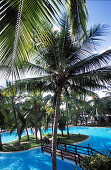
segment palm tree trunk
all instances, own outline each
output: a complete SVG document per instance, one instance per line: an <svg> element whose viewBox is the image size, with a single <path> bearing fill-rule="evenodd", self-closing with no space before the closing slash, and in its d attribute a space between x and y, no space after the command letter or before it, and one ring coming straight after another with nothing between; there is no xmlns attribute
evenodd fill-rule
<svg viewBox="0 0 111 170"><path fill-rule="evenodd" d="M54 117L53 130L52 145L52 170L56 170L57 169L56 160L56 153L57 139L57 133L58 121L58 117L60 109L60 101L62 88L58 88L57 96L56 101L56 105Z"/></svg>
<svg viewBox="0 0 111 170"><path fill-rule="evenodd" d="M52 119L52 135L53 133L53 117Z"/></svg>
<svg viewBox="0 0 111 170"><path fill-rule="evenodd" d="M36 139L36 143L38 143L37 134L37 128L38 118L38 114L40 114L40 109L39 105L34 98L35 111L36 112L35 123L35 131ZM35 92L34 91L34 93L35 93Z"/></svg>
<svg viewBox="0 0 111 170"><path fill-rule="evenodd" d="M38 143L37 132L37 124L35 124L35 131L36 139L36 143Z"/></svg>
<svg viewBox="0 0 111 170"><path fill-rule="evenodd" d="M34 136L33 128L31 126L31 130Z"/></svg>
<svg viewBox="0 0 111 170"><path fill-rule="evenodd" d="M21 134L19 132L19 146L21 143Z"/></svg>
<svg viewBox="0 0 111 170"><path fill-rule="evenodd" d="M78 121L78 116L76 116L75 124L77 127Z"/></svg>
<svg viewBox="0 0 111 170"><path fill-rule="evenodd" d="M21 135L19 131L19 128L17 120L16 112L15 107L14 96L12 96L12 108L13 112L16 125L17 129L17 133L19 138L19 144L20 146Z"/></svg>
<svg viewBox="0 0 111 170"><path fill-rule="evenodd" d="M70 139L69 133L68 120L68 115L69 117L68 112L68 102L66 102L66 107L67 117L66 121L67 131L67 138Z"/></svg>
<svg viewBox="0 0 111 170"><path fill-rule="evenodd" d="M0 151L4 150L3 149L2 145L1 134L0 135Z"/></svg>
<svg viewBox="0 0 111 170"><path fill-rule="evenodd" d="M39 130L40 132L40 139L42 142L42 138L41 127L41 122L40 124Z"/></svg>
<svg viewBox="0 0 111 170"><path fill-rule="evenodd" d="M61 130L62 134L62 138L63 136L63 130Z"/></svg>
<svg viewBox="0 0 111 170"><path fill-rule="evenodd" d="M26 127L27 136L27 140L29 140L29 136L27 128Z"/></svg>

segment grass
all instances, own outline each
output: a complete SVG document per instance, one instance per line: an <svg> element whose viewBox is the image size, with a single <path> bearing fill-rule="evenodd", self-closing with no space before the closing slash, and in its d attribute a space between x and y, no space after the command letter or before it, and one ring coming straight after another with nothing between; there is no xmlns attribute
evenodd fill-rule
<svg viewBox="0 0 111 170"><path fill-rule="evenodd" d="M65 133L64 136L61 136L61 134L57 134L57 138L59 138L61 142L68 144L72 144L78 142L80 142L84 140L88 139L89 136L80 134L70 134L70 139L67 139L67 135ZM43 135L46 137L51 138L52 136L52 134L50 133L46 134Z"/></svg>
<svg viewBox="0 0 111 170"><path fill-rule="evenodd" d="M30 134L30 138L28 141L27 136L22 137L21 139L21 143L20 147L18 144L18 140L14 141L9 143L3 144L3 152L19 151L26 150L32 148L39 147L41 146L41 142L42 141L38 140L38 144L36 144L35 140L36 142L36 140L35 136L31 135ZM82 141L88 138L88 136L79 134L70 134L70 139L67 139L67 137L65 133L63 137L62 138L61 134L57 134L57 138L59 138L61 142L63 142L67 144L70 144ZM43 134L43 136L48 138L52 138L52 134L50 133L46 134Z"/></svg>
<svg viewBox="0 0 111 170"><path fill-rule="evenodd" d="M18 140L14 141L9 143L3 144L3 152L17 151L26 150L31 148L40 147L41 146L41 142L42 141L38 140L38 144L36 144L35 140L36 142L36 140L35 136L31 135L30 135L29 139L30 138L28 141L27 136L22 137L21 139L21 143L20 147L18 144Z"/></svg>

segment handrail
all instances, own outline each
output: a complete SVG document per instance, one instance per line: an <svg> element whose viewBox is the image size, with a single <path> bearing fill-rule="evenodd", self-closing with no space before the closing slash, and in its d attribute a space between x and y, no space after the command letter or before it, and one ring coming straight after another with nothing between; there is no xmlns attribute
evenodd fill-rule
<svg viewBox="0 0 111 170"><path fill-rule="evenodd" d="M95 151L97 153L102 155L105 155L102 153L90 147L89 147L89 144L88 144L88 147L85 146L75 145L74 144L67 144L63 142L59 142L59 143L57 143L57 148L58 148L58 146L61 146L65 148L65 150L68 148L68 149L77 149L77 152L78 150L87 149L87 150L83 150L83 151L86 151L88 153L87 155L93 155ZM61 144L63 144L61 145ZM63 146L64 145L64 146ZM81 149L80 149L81 148Z"/></svg>
<svg viewBox="0 0 111 170"><path fill-rule="evenodd" d="M73 154L72 156L72 153L66 150L62 150L58 149L57 151L56 149L56 154L59 156L61 156L62 160L65 158L75 161L76 164L81 162L81 160L82 156L80 155L75 155ZM52 149L51 151L52 147L48 145L46 146L47 145L42 145L42 152L46 151L44 152L50 152L52 156Z"/></svg>
<svg viewBox="0 0 111 170"><path fill-rule="evenodd" d="M102 155L106 155L92 148L90 149L93 150L93 151L98 153Z"/></svg>
<svg viewBox="0 0 111 170"><path fill-rule="evenodd" d="M94 155L96 153L98 153L102 155L105 155L101 153L102 152L97 151L94 149L89 147L89 144L87 148L86 146L73 145L60 142L58 143L57 144L57 148L56 153L59 157L60 155L63 161L64 158L69 159L75 161L76 165L78 163L80 164L81 161L84 161L84 159L81 159L85 156L87 156ZM52 156L52 146L47 144L41 144L41 148L42 152L46 152L51 153Z"/></svg>

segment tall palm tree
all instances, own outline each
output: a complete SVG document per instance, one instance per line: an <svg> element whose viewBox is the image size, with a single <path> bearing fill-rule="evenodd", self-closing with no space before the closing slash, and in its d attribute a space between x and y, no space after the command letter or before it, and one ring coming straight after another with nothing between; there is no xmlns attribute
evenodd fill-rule
<svg viewBox="0 0 111 170"><path fill-rule="evenodd" d="M86 99L82 96L90 97L89 96L91 97L95 93L88 90L80 91L80 88L78 92L76 89L76 92L72 90L69 87L69 89L64 92L66 93L63 93L64 101L66 104L67 121L67 136L69 139L68 123L70 120L70 123L74 123L76 126L78 122L78 119L80 119L81 112L82 113L88 112L86 111L90 108L88 107L91 107L89 103L89 101L85 100Z"/></svg>
<svg viewBox="0 0 111 170"><path fill-rule="evenodd" d="M26 119L26 123L27 121L31 127L35 127L35 133L36 139L36 143L38 143L38 139L37 134L38 128L40 132L40 136L42 139L41 132L41 121L43 117L45 114L45 108L42 95L36 91L35 90L32 94L28 94L26 97L25 101L23 103L22 111L23 111L25 119Z"/></svg>
<svg viewBox="0 0 111 170"><path fill-rule="evenodd" d="M5 82L7 83L7 88L3 89L2 92L3 96L5 96L6 100L6 105L10 107L8 109L10 113L13 113L14 121L15 124L14 129L17 129L17 133L19 138L19 144L20 146L21 134L23 131L21 131L21 128L19 127L18 116L20 120L21 117L20 112L20 107L21 106L17 107L17 101L22 97L17 95L17 91L15 87L14 89L11 85L11 82L7 82L9 81Z"/></svg>
<svg viewBox="0 0 111 170"><path fill-rule="evenodd" d="M69 94L67 89L65 89L65 93L63 93L63 98L64 102L66 105L66 120L67 134L67 138L70 139L69 132L68 122L69 120Z"/></svg>
<svg viewBox="0 0 111 170"><path fill-rule="evenodd" d="M6 129L6 125L7 121L6 121L8 117L9 116L5 113L7 113L6 108L5 110L3 103L4 105L4 98L2 94L2 90L0 88L0 129L3 130L1 129ZM0 150L3 150L1 137L1 133L0 136Z"/></svg>
<svg viewBox="0 0 111 170"><path fill-rule="evenodd" d="M43 49L43 53L37 53L39 57L35 59L36 64L32 64L31 69L35 71L38 66L43 66L42 69L44 68L48 73L40 76L42 77L32 78L18 82L15 84L22 88L27 87L31 89L36 88L44 90L48 90L52 91L56 93L56 104L54 118L53 129L52 152L52 169L55 170L56 168L56 141L57 133L58 117L60 109L60 103L62 91L67 87L71 87L74 91L83 91L86 89L94 89L101 88L103 83L109 81L111 78L111 68L107 67L107 62L110 58L111 54L111 49L103 53L98 55L93 53L94 45L95 43L102 34L105 26L100 26L94 27L89 31L87 36L78 31L74 39L72 39L72 35L70 30L71 26L69 22L68 14L64 14L59 23L60 31L58 32L50 32L51 45L47 46ZM106 64L103 68L103 63Z"/></svg>

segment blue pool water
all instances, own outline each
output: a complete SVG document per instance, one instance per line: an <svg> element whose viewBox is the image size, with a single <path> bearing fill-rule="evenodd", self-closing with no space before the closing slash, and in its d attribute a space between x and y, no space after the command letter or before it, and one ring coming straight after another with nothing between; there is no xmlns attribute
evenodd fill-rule
<svg viewBox="0 0 111 170"><path fill-rule="evenodd" d="M18 137L18 136L16 131L15 131L11 134L11 136L9 132L2 133L1 135L2 143L5 143L13 141L19 138ZM26 136L26 131L24 129L24 133L23 131L22 136ZM30 136L32 133L32 131L30 130L28 130Z"/></svg>
<svg viewBox="0 0 111 170"><path fill-rule="evenodd" d="M35 149L23 152L13 153L0 153L0 170L41 170L51 170L51 165L52 167L51 160L51 156L49 155L42 154L40 148L36 149ZM107 147L111 152L111 128L106 128L88 127L69 127L69 129L70 133L79 134L77 133L89 135L90 137L87 141L79 143L78 145L87 146L89 142L91 148L92 147L97 150L103 152L101 151L107 150ZM61 160L57 159L57 169L60 170L74 170L74 164L69 163ZM3 136L5 135L5 138L9 138L7 134L9 133L4 133ZM52 129L48 129L45 133L50 133ZM63 132L66 133L66 130ZM44 132L42 129L42 133ZM60 133L59 129L58 132L59 133ZM22 135L25 135L25 131L24 134ZM13 140L15 140L14 137ZM17 138L17 135L16 136Z"/></svg>
<svg viewBox="0 0 111 170"><path fill-rule="evenodd" d="M90 137L87 141L79 143L78 145L84 146L88 146L88 142L90 145L90 147L96 150L101 152L103 151L107 151L107 147L111 152L111 128L107 128L93 127L69 127L69 132L75 134L79 134L77 133L83 134L91 136ZM48 129L45 133L51 133L52 131L52 129ZM58 129L58 133L61 133L60 129L59 131ZM66 129L65 128L64 133L66 133ZM42 133L44 132L43 130Z"/></svg>
<svg viewBox="0 0 111 170"><path fill-rule="evenodd" d="M51 156L50 155L42 154L40 148L36 148L38 149L35 149L27 151L15 153L0 153L0 170L52 170ZM57 169L60 170L74 170L74 165L71 164L67 162L57 159ZM79 167L78 169L80 169Z"/></svg>

